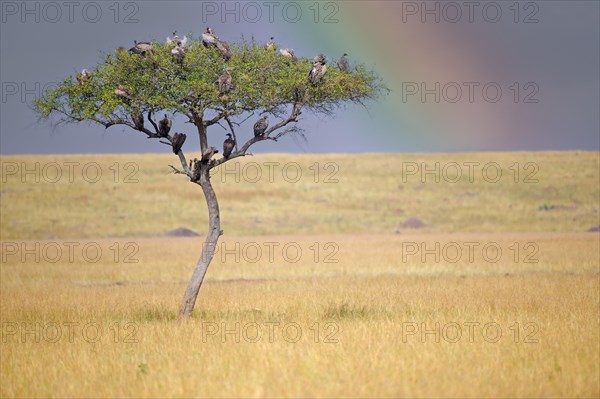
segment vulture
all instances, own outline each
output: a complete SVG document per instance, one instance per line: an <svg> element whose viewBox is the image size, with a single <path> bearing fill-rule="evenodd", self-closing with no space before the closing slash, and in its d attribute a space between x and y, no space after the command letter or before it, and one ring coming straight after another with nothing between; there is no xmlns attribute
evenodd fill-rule
<svg viewBox="0 0 600 399"><path fill-rule="evenodd" d="M297 57L296 57L293 49L289 48L284 48L286 49L280 49L280 54L295 62L297 61Z"/></svg>
<svg viewBox="0 0 600 399"><path fill-rule="evenodd" d="M225 158L228 158L232 152L235 146L235 141L230 133L227 133L227 137L224 142L223 145L223 154Z"/></svg>
<svg viewBox="0 0 600 399"><path fill-rule="evenodd" d="M91 76L91 74L86 70L88 69L83 69L80 74L77 75L77 80L80 85L82 85L86 83L90 80Z"/></svg>
<svg viewBox="0 0 600 399"><path fill-rule="evenodd" d="M229 44L226 42L222 42L217 40L215 45L223 57L224 57L225 61L228 61L231 57L231 53Z"/></svg>
<svg viewBox="0 0 600 399"><path fill-rule="evenodd" d="M186 135L182 133L175 133L173 137L172 142L173 153L177 155L180 151L186 139Z"/></svg>
<svg viewBox="0 0 600 399"><path fill-rule="evenodd" d="M322 80L327 70L326 60L324 55L321 54L315 58L312 63L313 66L311 70L308 75L309 81L313 84L315 84Z"/></svg>
<svg viewBox="0 0 600 399"><path fill-rule="evenodd" d="M144 119L142 113L136 110L132 112L131 116L135 126L137 130L143 130L144 126Z"/></svg>
<svg viewBox="0 0 600 399"><path fill-rule="evenodd" d="M182 64L184 59L187 52L187 49L183 47L177 46L171 50L171 53L176 60L181 64Z"/></svg>
<svg viewBox="0 0 600 399"><path fill-rule="evenodd" d="M327 70L327 64L313 63L313 67L309 73L308 78L309 76L309 81L314 84L318 83L324 76Z"/></svg>
<svg viewBox="0 0 600 399"><path fill-rule="evenodd" d="M167 37L166 42L168 44L175 44L176 47L184 47L187 45L188 39L185 35L182 40L177 34L177 31L173 31L173 37Z"/></svg>
<svg viewBox="0 0 600 399"><path fill-rule="evenodd" d="M347 56L347 53L344 53L341 58L337 61L337 65L341 72L349 73L351 71L349 63Z"/></svg>
<svg viewBox="0 0 600 399"><path fill-rule="evenodd" d="M148 52L153 52L154 50L154 46L149 42L138 42L135 39L134 43L134 47L130 48L129 52L133 54L139 54L144 55Z"/></svg>
<svg viewBox="0 0 600 399"><path fill-rule="evenodd" d="M217 40L218 40L216 36L210 27L207 27L205 32L202 35L202 41L203 45L207 48L211 45L216 45Z"/></svg>
<svg viewBox="0 0 600 399"><path fill-rule="evenodd" d="M165 114L163 119L159 121L158 128L159 126L159 134L164 137L167 136L172 126L173 121L167 117L167 114Z"/></svg>
<svg viewBox="0 0 600 399"><path fill-rule="evenodd" d="M128 88L124 86L120 85L119 85L114 91L116 95L122 99L129 100L131 99L131 94Z"/></svg>
<svg viewBox="0 0 600 399"><path fill-rule="evenodd" d="M313 59L313 66L316 62L317 63L324 65L327 63L327 60L325 55L321 53Z"/></svg>
<svg viewBox="0 0 600 399"><path fill-rule="evenodd" d="M257 137L261 137L265 132L268 127L269 123L266 115L262 117L254 124L254 136Z"/></svg>
<svg viewBox="0 0 600 399"><path fill-rule="evenodd" d="M226 66L224 74L220 76L217 82L220 94L224 94L229 92L231 90L232 86L232 77L230 73L231 68Z"/></svg>
<svg viewBox="0 0 600 399"><path fill-rule="evenodd" d="M270 37L270 39L265 46L265 48L269 51L275 51L276 47L274 41L274 37Z"/></svg>
<svg viewBox="0 0 600 399"><path fill-rule="evenodd" d="M201 161L200 161L196 158L192 159L194 160L190 160L189 166L190 172L191 170L192 175L189 179L193 182L198 182L201 178Z"/></svg>

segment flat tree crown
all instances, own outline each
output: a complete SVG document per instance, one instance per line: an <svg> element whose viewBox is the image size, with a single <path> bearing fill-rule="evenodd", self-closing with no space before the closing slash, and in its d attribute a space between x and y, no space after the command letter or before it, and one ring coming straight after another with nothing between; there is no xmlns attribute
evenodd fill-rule
<svg viewBox="0 0 600 399"><path fill-rule="evenodd" d="M105 55L99 64L85 73L67 78L56 88L49 91L34 103L35 109L46 119L54 113L59 114L63 121L77 121L92 120L107 126L133 120L132 115L141 113L167 111L173 113L179 112L188 116L194 112L204 118L206 111L229 116L234 116L256 111L276 113L281 111L288 105L300 104L304 108L318 112L330 113L336 107L346 102L362 102L376 97L386 89L381 80L373 71L359 65L349 73L341 71L334 62L330 62L325 76L316 84L309 82L308 75L313 67L311 58L300 57L294 61L253 41L244 41L230 46L231 56L227 61L216 46L204 47L201 40L193 40L177 55L172 51L177 45L173 43L152 43L153 50L138 54L123 50ZM225 93L219 91L218 81L227 69L231 76L231 89Z"/></svg>

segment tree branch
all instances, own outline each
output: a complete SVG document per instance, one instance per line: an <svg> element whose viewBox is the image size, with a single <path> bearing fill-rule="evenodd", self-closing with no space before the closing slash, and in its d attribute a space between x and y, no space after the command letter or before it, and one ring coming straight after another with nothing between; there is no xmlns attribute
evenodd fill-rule
<svg viewBox="0 0 600 399"><path fill-rule="evenodd" d="M182 150L180 150L178 154L177 154L180 160L183 170L187 176L191 178L191 171L189 170L185 155L184 154Z"/></svg>
<svg viewBox="0 0 600 399"><path fill-rule="evenodd" d="M159 133L159 129L157 125L154 121L151 116L152 112L153 111L149 110L147 116L148 121L152 124L156 132Z"/></svg>
<svg viewBox="0 0 600 399"><path fill-rule="evenodd" d="M156 129L156 134L145 128L140 130L131 122L121 119L111 119L104 121L98 118L94 117L79 118L69 114L62 110L57 109L56 111L64 115L68 119L63 119L65 122L72 121L78 122L90 120L100 124L108 128L114 125L123 125L144 133L150 138L165 138L169 143L163 142L161 143L172 145L172 136L168 134L167 136L161 136L158 132L158 128L155 123L152 122L150 115L151 111L148 112L148 118ZM191 177L191 173L188 166L186 158L182 150L177 154L184 171L179 173L185 174Z"/></svg>
<svg viewBox="0 0 600 399"><path fill-rule="evenodd" d="M144 133L149 137L147 138L160 138L162 137L158 132L154 133L145 127L143 127L140 129L137 127L132 123L127 121L123 121L121 124L131 127L133 130L137 130Z"/></svg>
<svg viewBox="0 0 600 399"><path fill-rule="evenodd" d="M186 175L188 174L184 171L180 170L176 168L172 165L167 165L172 168L174 174L186 174Z"/></svg>
<svg viewBox="0 0 600 399"><path fill-rule="evenodd" d="M217 123L222 119L224 118L225 112L226 111L220 111L216 116L211 119L204 122L206 127L208 127Z"/></svg>
<svg viewBox="0 0 600 399"><path fill-rule="evenodd" d="M267 130L265 132L262 136L257 137L253 137L246 142L240 149L235 151L227 158L224 157L214 161L210 166L211 169L238 157L246 156L249 148L255 143L266 140L271 140L278 141L276 140L284 134L274 137L270 137L270 134L279 129L293 122L297 122L297 117L301 114L301 110L304 104L303 102L294 102L290 115L285 119L276 124Z"/></svg>
<svg viewBox="0 0 600 399"><path fill-rule="evenodd" d="M199 111L194 108L189 108L192 113L192 118L193 124L197 127L201 149L201 153L203 153L207 150L208 146L207 131L207 121L204 121L203 118L204 110Z"/></svg>

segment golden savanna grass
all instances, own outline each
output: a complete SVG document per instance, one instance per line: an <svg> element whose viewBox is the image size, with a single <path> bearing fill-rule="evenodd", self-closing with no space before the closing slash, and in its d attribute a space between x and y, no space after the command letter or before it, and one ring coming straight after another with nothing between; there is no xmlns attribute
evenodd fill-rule
<svg viewBox="0 0 600 399"><path fill-rule="evenodd" d="M261 155L243 160L240 169L254 161L267 173L264 162L279 162L272 182L265 176L254 184L250 175L213 178L221 205L223 235L191 321L176 321L178 305L203 243L202 237L164 237L166 231L183 226L203 233L206 209L198 189L167 172L173 157L151 155L30 157L2 157L3 164L9 163L98 162L105 174L96 184L75 176L74 181L23 181L21 174L3 176L1 193L0 306L2 323L0 393L2 397L278 397L316 396L321 397L598 397L600 393L600 242L598 233L585 231L598 224L599 173L597 153L538 153L397 155ZM482 179L436 182L405 174L412 163L443 166L453 162L498 163L507 177L493 184ZM515 181L511 165L535 163L537 182ZM127 162L135 162L137 184L115 180L110 167L116 163L123 174ZM306 178L292 184L276 174L295 161ZM427 225L419 230L401 226L410 217L419 218ZM337 182L324 183L322 174L333 172ZM313 165L318 161L321 175L315 180Z"/></svg>

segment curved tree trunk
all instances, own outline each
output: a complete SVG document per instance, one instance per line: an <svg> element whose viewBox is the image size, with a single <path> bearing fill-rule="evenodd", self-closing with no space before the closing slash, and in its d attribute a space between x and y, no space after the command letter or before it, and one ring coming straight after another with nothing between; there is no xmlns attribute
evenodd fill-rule
<svg viewBox="0 0 600 399"><path fill-rule="evenodd" d="M210 181L209 168L207 164L202 164L199 183L202 189L207 203L209 216L209 227L201 255L194 270L185 292L179 315L180 318L186 318L191 316L198 294L209 265L214 255L219 237L221 235L220 224L220 216L217 198Z"/></svg>

